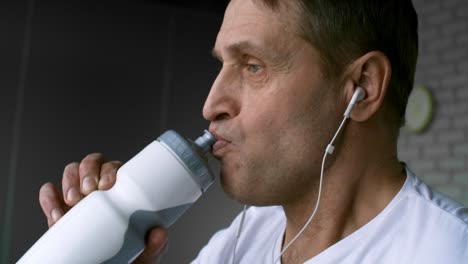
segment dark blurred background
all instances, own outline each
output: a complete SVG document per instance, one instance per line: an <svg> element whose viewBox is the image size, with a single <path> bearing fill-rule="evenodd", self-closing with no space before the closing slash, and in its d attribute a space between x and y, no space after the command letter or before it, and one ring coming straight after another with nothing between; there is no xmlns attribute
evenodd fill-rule
<svg viewBox="0 0 468 264"><path fill-rule="evenodd" d="M0 201L1 263L14 263L48 228L38 203L38 192L41 185L48 181L60 184L63 168L67 163L81 160L87 153L102 152L110 159L127 160L169 128L191 138L197 137L208 125L201 114L203 104L219 67L218 62L210 55L222 18L226 3L222 1L177 1L121 0L113 1L67 0L35 0L31 23L27 26L29 0L0 2ZM240 207L225 197L217 182L170 230L170 248L164 263L188 263L215 231L228 225Z"/></svg>
<svg viewBox="0 0 468 264"><path fill-rule="evenodd" d="M2 1L0 5L0 231L1 236L0 263L14 263L48 228L38 203L38 192L41 185L49 180L60 185L63 167L69 162L78 161L90 152L102 152L110 159L127 160L167 129L174 129L186 136L193 138L199 135L209 124L202 119L201 110L219 65L210 55L227 1L215 0L196 1L118 0L113 1L97 0L34 0L32 7L30 0ZM468 204L468 49L468 0L414 0L420 21L420 52L416 82L425 86L434 94L435 112L433 123L422 134L415 134L402 130L399 147L401 159L407 161L412 169L434 187ZM216 183L170 230L170 248L163 263L189 263L215 231L227 226L242 207L227 198Z"/></svg>

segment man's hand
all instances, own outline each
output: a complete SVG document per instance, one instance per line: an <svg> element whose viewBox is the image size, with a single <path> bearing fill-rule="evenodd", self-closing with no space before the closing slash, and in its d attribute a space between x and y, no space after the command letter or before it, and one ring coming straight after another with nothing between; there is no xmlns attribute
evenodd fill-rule
<svg viewBox="0 0 468 264"><path fill-rule="evenodd" d="M96 190L105 190L109 189L115 184L116 178L116 173L122 163L118 161L114 161L106 162L102 154L98 153L94 153L86 156L80 163L76 162L68 164L64 170L62 181L62 189L63 195L61 195L56 187L51 183L47 183L42 186L39 193L39 200L43 211L47 218L49 228L69 210L88 194ZM144 251L133 263L156 263L160 257L167 249L167 234L165 230L161 228L154 228L148 232L146 239L146 245Z"/></svg>

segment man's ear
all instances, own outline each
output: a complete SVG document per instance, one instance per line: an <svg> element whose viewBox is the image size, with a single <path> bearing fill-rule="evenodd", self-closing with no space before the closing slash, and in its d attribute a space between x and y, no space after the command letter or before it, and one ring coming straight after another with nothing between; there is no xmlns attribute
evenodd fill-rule
<svg viewBox="0 0 468 264"><path fill-rule="evenodd" d="M386 95L391 76L391 65L389 60L386 55L378 51L373 51L368 53L367 53L356 60L349 66L348 77L348 81L345 81L345 96L348 102L350 101L357 86L359 86L364 90L366 95L364 99L358 103L356 105L351 113L350 118L356 121L362 122L367 120L373 116L383 105L385 96Z"/></svg>

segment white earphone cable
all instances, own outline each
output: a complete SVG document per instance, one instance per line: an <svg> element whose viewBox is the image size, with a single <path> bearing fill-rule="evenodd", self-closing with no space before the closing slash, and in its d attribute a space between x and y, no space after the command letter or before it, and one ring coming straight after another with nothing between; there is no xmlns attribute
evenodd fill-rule
<svg viewBox="0 0 468 264"><path fill-rule="evenodd" d="M307 221L302 228L298 233L283 249L275 261L273 255L273 264L275 264L280 261L281 257L284 253L297 239L305 230L308 226L314 217L319 207L322 189L324 172L325 168L325 164L327 156L333 154L335 148L333 145L336 139L340 132L343 128L353 109L356 103L364 99L366 95L365 91L361 87L357 86L356 89L344 114L344 117L333 137L329 144L327 146L322 160L318 191L316 204L314 209L312 213ZM235 264L235 259L236 249L243 223L246 212L246 206L245 204L241 220L239 224L236 236L235 241L232 259L232 264Z"/></svg>
<svg viewBox="0 0 468 264"><path fill-rule="evenodd" d="M316 204L314 209L311 215L308 220L302 228L298 233L283 249L280 254L274 262L274 264L276 264L281 258L283 254L299 236L303 233L314 217L318 209L320 201L321 196L323 179L325 163L328 154L332 154L334 150L334 148L333 144L337 137L339 133L342 129L348 117L348 116L345 115L340 125L330 143L328 144L326 149L322 160L320 177L319 184L319 189L318 191Z"/></svg>

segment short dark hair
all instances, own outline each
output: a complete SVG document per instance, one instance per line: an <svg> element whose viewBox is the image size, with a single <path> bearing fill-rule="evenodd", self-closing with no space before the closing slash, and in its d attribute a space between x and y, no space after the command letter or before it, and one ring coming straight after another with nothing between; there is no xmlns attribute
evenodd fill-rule
<svg viewBox="0 0 468 264"><path fill-rule="evenodd" d="M325 77L338 77L347 66L356 59L370 51L380 51L388 57L392 67L392 75L389 85L385 103L388 105L389 117L398 130L404 123L404 117L408 98L413 86L418 50L418 24L417 15L411 0L289 0L281 2L281 0L258 0L264 5L274 10L283 6L291 11L295 9L299 19L297 26L298 33L320 51Z"/></svg>

